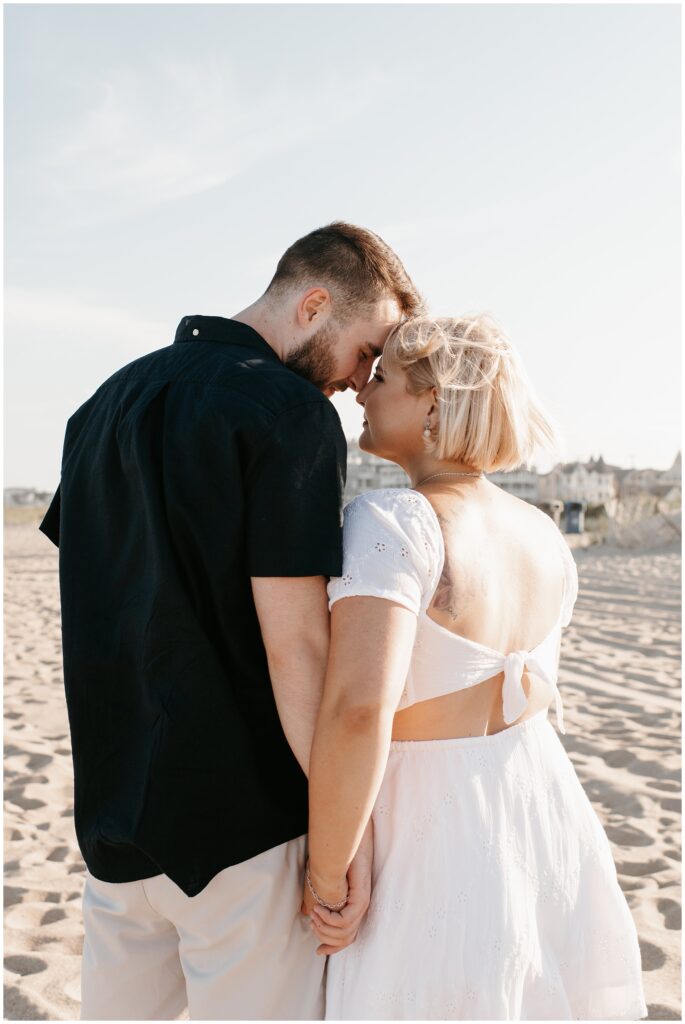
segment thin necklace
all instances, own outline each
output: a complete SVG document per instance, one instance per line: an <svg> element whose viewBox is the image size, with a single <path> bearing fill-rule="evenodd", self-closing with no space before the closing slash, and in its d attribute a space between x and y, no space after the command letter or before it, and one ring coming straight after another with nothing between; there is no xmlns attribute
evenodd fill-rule
<svg viewBox="0 0 685 1024"><path fill-rule="evenodd" d="M441 472L430 475L417 482L416 487L417 487L432 479L440 477L449 476L481 477L482 477L484 472L480 471L475 473L467 472L455 472Z"/></svg>

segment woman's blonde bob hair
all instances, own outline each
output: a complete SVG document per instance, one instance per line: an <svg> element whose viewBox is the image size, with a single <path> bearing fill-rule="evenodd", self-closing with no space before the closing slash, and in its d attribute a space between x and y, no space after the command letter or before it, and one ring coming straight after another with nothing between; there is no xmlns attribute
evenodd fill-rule
<svg viewBox="0 0 685 1024"><path fill-rule="evenodd" d="M500 326L487 314L457 318L415 318L402 322L389 337L383 351L383 366L396 365L406 373L408 392L416 396L433 387L437 388L440 416L436 435L426 441L426 448L440 460L457 460L487 473L529 465L536 447L554 451L557 443L555 427L539 405L518 355Z"/></svg>

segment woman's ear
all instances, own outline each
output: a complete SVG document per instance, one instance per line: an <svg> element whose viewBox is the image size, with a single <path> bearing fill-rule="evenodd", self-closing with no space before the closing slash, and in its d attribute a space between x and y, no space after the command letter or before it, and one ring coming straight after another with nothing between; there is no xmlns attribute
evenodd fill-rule
<svg viewBox="0 0 685 1024"><path fill-rule="evenodd" d="M439 393L437 387L431 388L431 393L432 403L428 411L427 415L439 414Z"/></svg>

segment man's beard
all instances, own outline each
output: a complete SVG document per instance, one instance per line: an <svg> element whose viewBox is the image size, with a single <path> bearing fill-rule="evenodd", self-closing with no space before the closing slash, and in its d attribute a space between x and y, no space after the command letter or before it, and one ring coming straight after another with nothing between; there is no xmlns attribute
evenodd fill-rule
<svg viewBox="0 0 685 1024"><path fill-rule="evenodd" d="M324 325L285 358L284 365L309 381L321 391L333 381L335 370L335 362L334 347L337 340L337 336L331 325Z"/></svg>

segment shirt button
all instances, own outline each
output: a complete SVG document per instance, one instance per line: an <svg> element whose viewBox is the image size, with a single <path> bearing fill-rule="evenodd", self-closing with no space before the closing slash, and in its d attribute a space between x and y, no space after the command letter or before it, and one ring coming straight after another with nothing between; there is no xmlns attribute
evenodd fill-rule
<svg viewBox="0 0 685 1024"><path fill-rule="evenodd" d="M197 328L193 329L192 333L194 336L198 336L199 334L199 330L200 329Z"/></svg>

